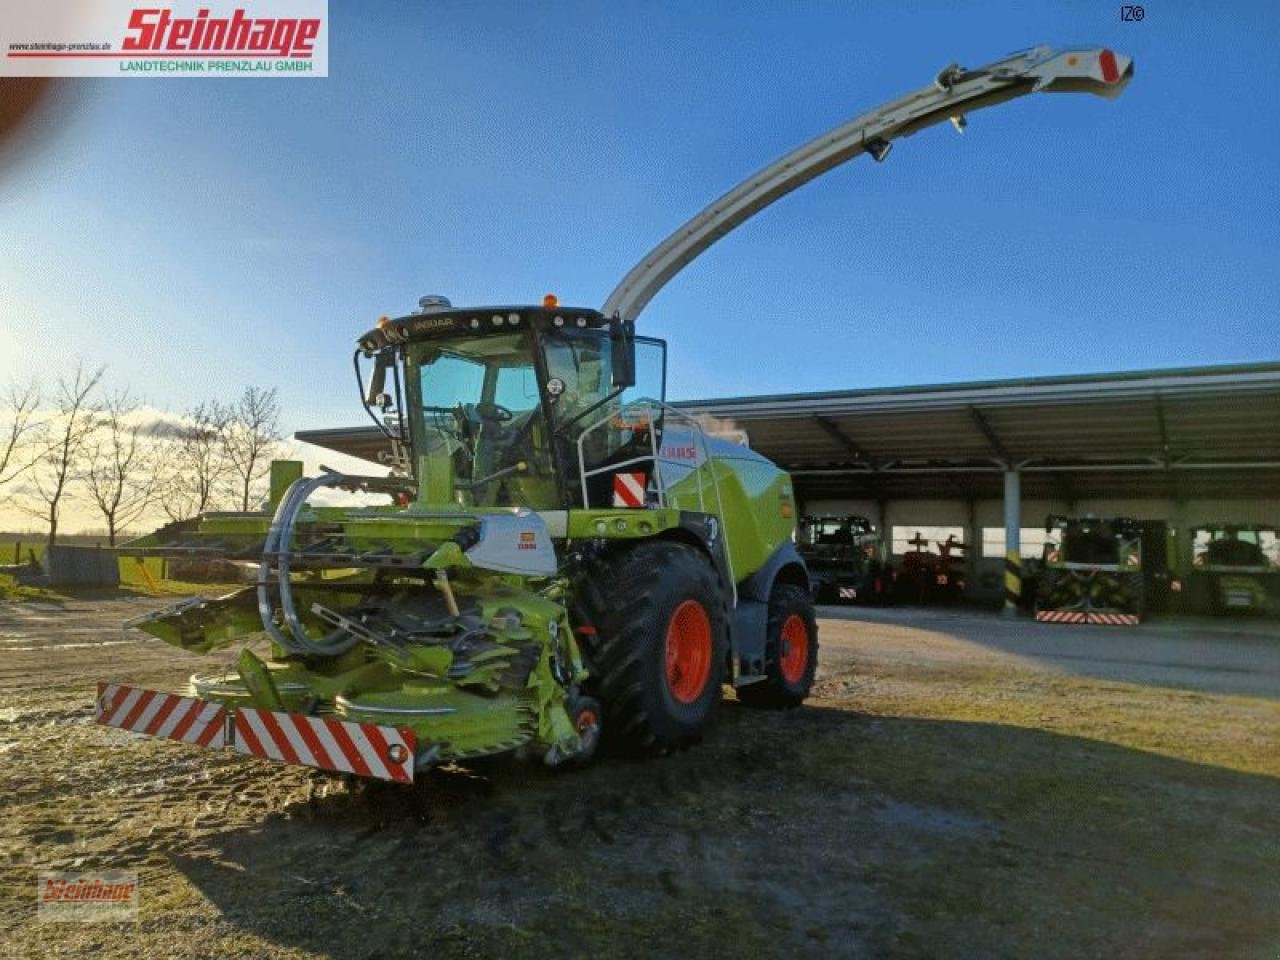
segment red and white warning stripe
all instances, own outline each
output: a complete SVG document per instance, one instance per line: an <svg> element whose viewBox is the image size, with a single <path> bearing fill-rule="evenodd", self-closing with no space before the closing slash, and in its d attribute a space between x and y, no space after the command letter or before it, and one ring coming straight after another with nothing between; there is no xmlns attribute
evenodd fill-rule
<svg viewBox="0 0 1280 960"><path fill-rule="evenodd" d="M413 782L416 737L412 730L246 707L237 708L234 715L235 749L241 753L277 761L404 783Z"/></svg>
<svg viewBox="0 0 1280 960"><path fill-rule="evenodd" d="M1037 610L1034 618L1040 622L1073 623L1087 623L1087 613L1080 611L1048 610Z"/></svg>
<svg viewBox="0 0 1280 960"><path fill-rule="evenodd" d="M193 698L117 684L99 683L94 716L97 723L147 735L172 739L209 748L218 748L225 745L225 711L220 705Z"/></svg>
<svg viewBox="0 0 1280 960"><path fill-rule="evenodd" d="M627 508L644 508L646 499L646 475L642 472L624 472L613 474L613 506Z"/></svg>
<svg viewBox="0 0 1280 960"><path fill-rule="evenodd" d="M1111 625L1138 625L1141 619L1135 614L1091 612L1088 616L1088 623Z"/></svg>

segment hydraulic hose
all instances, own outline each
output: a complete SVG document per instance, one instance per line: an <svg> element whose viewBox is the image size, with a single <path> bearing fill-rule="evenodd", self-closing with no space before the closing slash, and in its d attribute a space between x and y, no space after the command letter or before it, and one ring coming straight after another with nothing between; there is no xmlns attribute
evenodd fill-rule
<svg viewBox="0 0 1280 960"><path fill-rule="evenodd" d="M292 593L289 553L297 518L307 500L316 490L349 482L349 478L337 473L329 473L315 478L296 480L288 489L276 509L264 545L257 586L258 609L264 629L274 642L291 652L327 656L343 653L359 642L359 637L339 627L320 638L312 638L298 616ZM269 590L273 555L277 590L287 634L276 625Z"/></svg>

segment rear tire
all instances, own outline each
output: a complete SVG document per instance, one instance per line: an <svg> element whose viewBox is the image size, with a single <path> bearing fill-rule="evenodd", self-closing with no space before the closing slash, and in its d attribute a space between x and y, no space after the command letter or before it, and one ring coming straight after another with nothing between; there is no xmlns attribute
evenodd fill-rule
<svg viewBox="0 0 1280 960"><path fill-rule="evenodd" d="M578 584L578 622L594 626L594 636L585 636L583 645L591 675L586 688L603 703L605 740L633 750L660 751L682 746L701 736L721 698L728 637L726 591L714 566L702 551L682 543L654 540L612 552L589 564Z"/></svg>
<svg viewBox="0 0 1280 960"><path fill-rule="evenodd" d="M797 707L808 697L814 680L818 651L817 627L813 607L806 590L791 584L779 584L771 591L766 640L765 663L766 679L738 688L738 698L744 705L755 708L782 709Z"/></svg>

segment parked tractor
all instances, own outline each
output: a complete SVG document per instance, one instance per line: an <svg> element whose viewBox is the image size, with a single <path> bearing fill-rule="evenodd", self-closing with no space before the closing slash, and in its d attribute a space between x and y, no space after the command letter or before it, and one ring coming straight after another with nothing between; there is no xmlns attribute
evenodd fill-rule
<svg viewBox="0 0 1280 960"><path fill-rule="evenodd" d="M1215 614L1236 613L1270 613L1276 611L1280 602L1280 559L1277 555L1277 528L1265 525L1224 522L1200 524L1191 531L1192 564L1181 585L1184 607L1190 611Z"/></svg>
<svg viewBox="0 0 1280 960"><path fill-rule="evenodd" d="M1047 622L1089 623L1120 625L1134 625L1140 621L1145 609L1143 565L1143 525L1135 520L1119 518L1049 516L1045 528L1047 535L1035 603L1035 619Z"/></svg>
<svg viewBox="0 0 1280 960"><path fill-rule="evenodd" d="M888 596L892 582L884 541L868 518L854 515L803 516L798 526L798 549L808 568L812 593L816 602L880 602Z"/></svg>
<svg viewBox="0 0 1280 960"><path fill-rule="evenodd" d="M96 718L108 726L310 767L406 782L438 763L504 753L530 754L553 766L587 761L604 735L626 748L665 752L702 735L728 683L747 707L794 707L806 698L813 682L819 645L806 568L794 544L795 499L789 475L745 446L704 434L695 421L664 404L666 343L635 335L635 318L670 279L715 241L799 185L865 152L881 163L894 140L1034 92L1087 92L1114 99L1132 78L1132 61L1109 50L1036 47L973 71L951 64L924 87L862 115L787 154L722 196L655 247L622 280L600 309L562 307L550 294L539 305L454 308L444 297L423 297L416 313L381 320L358 340L354 361L364 408L387 436L389 476L302 475L299 464L275 464L267 511L209 514L167 527L122 549L129 555L230 560L253 569L254 584L221 598L191 598L131 624L185 650L202 653L265 634L271 650L264 658L245 646L232 673L197 674L182 694L101 683ZM313 496L334 489L384 495L385 506L323 507Z"/></svg>

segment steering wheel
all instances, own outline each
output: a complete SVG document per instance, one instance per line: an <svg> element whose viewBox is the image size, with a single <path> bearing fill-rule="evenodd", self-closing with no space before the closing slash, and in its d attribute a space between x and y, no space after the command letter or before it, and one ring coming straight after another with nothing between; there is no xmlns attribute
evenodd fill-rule
<svg viewBox="0 0 1280 960"><path fill-rule="evenodd" d="M479 402L474 405L474 410L482 419L502 423L510 422L515 416L511 410L499 404L491 402Z"/></svg>

